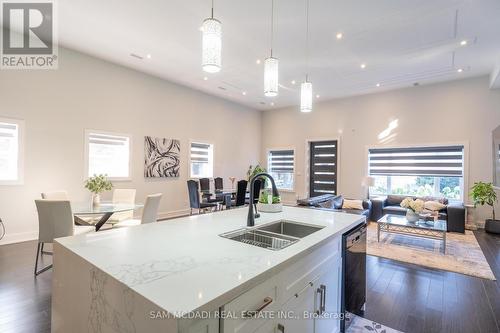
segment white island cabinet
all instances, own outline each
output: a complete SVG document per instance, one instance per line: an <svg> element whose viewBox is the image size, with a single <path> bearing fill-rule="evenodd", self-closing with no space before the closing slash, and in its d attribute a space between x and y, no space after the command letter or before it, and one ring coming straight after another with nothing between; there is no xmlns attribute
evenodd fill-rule
<svg viewBox="0 0 500 333"><path fill-rule="evenodd" d="M236 209L218 213L194 216L139 226L58 239L54 245L54 267L52 309L52 332L98 332L231 333L331 333L339 331L342 256L341 251L341 235L365 220L362 216L285 206L282 213L263 213L256 221L257 227L280 220L285 220L317 226L321 229L280 250L270 250L224 238L219 235L245 227L247 209Z"/></svg>

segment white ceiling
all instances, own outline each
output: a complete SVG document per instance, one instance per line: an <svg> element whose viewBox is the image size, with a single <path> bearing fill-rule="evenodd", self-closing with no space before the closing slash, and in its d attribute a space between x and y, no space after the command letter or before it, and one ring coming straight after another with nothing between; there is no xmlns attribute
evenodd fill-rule
<svg viewBox="0 0 500 333"><path fill-rule="evenodd" d="M280 59L280 93L276 98L268 98L263 95L263 65L256 65L256 59L263 59L269 55L270 39L270 0L215 0L215 15L223 24L223 48L222 71L216 74L206 74L201 69L201 23L210 13L210 0L59 0L59 40L62 45L227 99L261 110L299 104L299 86L305 75L305 0L275 0L275 36L274 55ZM310 77L314 92L322 100L411 86L416 82L423 84L489 74L500 57L500 0L310 0ZM129 55L132 53L143 56L151 53L151 59L140 60ZM343 32L343 40L336 40L336 32ZM460 40L468 40L467 46L460 46ZM366 63L366 69L360 69L360 63ZM461 73L457 72L458 67L465 70ZM290 83L296 79L296 86Z"/></svg>

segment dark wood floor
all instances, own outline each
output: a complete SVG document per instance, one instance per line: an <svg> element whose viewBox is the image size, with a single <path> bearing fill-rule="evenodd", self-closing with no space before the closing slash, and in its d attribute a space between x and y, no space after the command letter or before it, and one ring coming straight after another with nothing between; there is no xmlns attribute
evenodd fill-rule
<svg viewBox="0 0 500 333"><path fill-rule="evenodd" d="M500 322L500 283L449 272L434 270L381 258L368 256L367 281L368 285L367 304L365 317L391 327L408 333L415 332L430 333L434 332L473 333L498 333ZM19 244L0 246L0 333L25 333L50 332L51 271L47 271L36 278L33 277L33 266L36 242L26 242ZM500 278L500 236L493 236L480 231L475 233L481 247L497 278ZM46 263L50 263L50 257L46 257Z"/></svg>

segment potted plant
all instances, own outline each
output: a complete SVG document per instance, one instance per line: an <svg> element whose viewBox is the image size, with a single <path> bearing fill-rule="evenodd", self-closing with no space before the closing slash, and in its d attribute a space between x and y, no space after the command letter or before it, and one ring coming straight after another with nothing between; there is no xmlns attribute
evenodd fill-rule
<svg viewBox="0 0 500 333"><path fill-rule="evenodd" d="M423 211L424 207L424 201L420 199L414 199L407 197L400 204L400 206L407 209L406 217L409 222L416 222L420 219L420 215L419 214Z"/></svg>
<svg viewBox="0 0 500 333"><path fill-rule="evenodd" d="M487 232L499 234L500 232L500 221L495 219L495 212L494 205L497 201L497 196L492 184L492 183L479 182L475 182L473 188L472 186L470 195L473 201L475 207L478 205L487 205L491 206L492 210L492 219L485 219L485 231Z"/></svg>
<svg viewBox="0 0 500 333"><path fill-rule="evenodd" d="M261 164L257 164L254 168L252 165L250 165L248 170L247 171L247 181L250 181L253 177L254 176L259 173L264 173L268 171L264 168L259 165Z"/></svg>
<svg viewBox="0 0 500 333"><path fill-rule="evenodd" d="M111 182L107 179L107 175L99 174L101 175L95 175L86 180L85 184L85 188L89 190L92 194L92 199L93 205L100 205L100 193L111 190L113 186Z"/></svg>
<svg viewBox="0 0 500 333"><path fill-rule="evenodd" d="M273 213L277 212L281 212L283 208L282 206L281 199L279 196L273 196L271 191L267 189L265 189L260 193L259 200L257 204L257 210L261 212Z"/></svg>

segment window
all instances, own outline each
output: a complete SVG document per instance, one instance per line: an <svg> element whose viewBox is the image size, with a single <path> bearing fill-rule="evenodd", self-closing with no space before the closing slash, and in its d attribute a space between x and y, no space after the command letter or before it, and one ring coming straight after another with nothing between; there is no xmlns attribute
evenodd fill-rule
<svg viewBox="0 0 500 333"><path fill-rule="evenodd" d="M392 148L369 149L369 174L375 177L375 185L371 189L371 194L390 194L444 197L453 200L463 200L463 146L440 146L434 147Z"/></svg>
<svg viewBox="0 0 500 333"><path fill-rule="evenodd" d="M191 142L190 149L190 178L209 178L213 177L213 166L214 162L213 155L213 145L211 144L195 142Z"/></svg>
<svg viewBox="0 0 500 333"><path fill-rule="evenodd" d="M294 150L270 150L268 153L268 171L274 179L278 189L287 190L294 190Z"/></svg>
<svg viewBox="0 0 500 333"><path fill-rule="evenodd" d="M22 183L22 175L23 137L24 121L5 119L0 118L0 183L5 185Z"/></svg>
<svg viewBox="0 0 500 333"><path fill-rule="evenodd" d="M105 174L111 179L130 179L130 146L130 136L94 131L87 131L86 136L87 170L86 174L89 178L94 175Z"/></svg>
<svg viewBox="0 0 500 333"><path fill-rule="evenodd" d="M335 139L331 141L325 141L309 142L309 187L310 197L328 194L337 194L337 155L338 143Z"/></svg>

